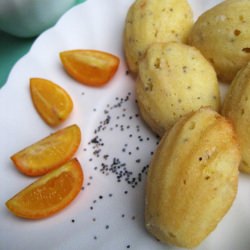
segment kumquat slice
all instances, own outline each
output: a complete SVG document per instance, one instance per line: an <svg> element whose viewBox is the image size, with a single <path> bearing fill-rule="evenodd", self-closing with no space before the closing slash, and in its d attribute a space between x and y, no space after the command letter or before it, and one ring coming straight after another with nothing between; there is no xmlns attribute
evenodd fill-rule
<svg viewBox="0 0 250 250"><path fill-rule="evenodd" d="M75 158L56 169L41 177L36 181L22 190L13 197L6 202L7 207L15 216L31 219L39 219L47 217L52 215L60 211L67 206L74 200L81 189L83 184L84 175L80 164L76 158Z"/></svg>
<svg viewBox="0 0 250 250"><path fill-rule="evenodd" d="M112 54L105 52L97 50L71 50L67 51L60 52L60 58L63 65L65 69L72 78L79 82L87 85L96 87L101 86L107 83L113 77L117 70L120 62L120 59L116 56Z"/></svg>
<svg viewBox="0 0 250 250"><path fill-rule="evenodd" d="M66 162L71 159L77 150L80 144L81 140L81 132L79 127L75 124L59 130L16 153L10 157L17 169L23 173L29 176L37 176L42 175L58 167Z"/></svg>
<svg viewBox="0 0 250 250"><path fill-rule="evenodd" d="M73 108L73 103L71 98L67 92L63 88L56 84L48 80L40 78L30 78L30 91L33 103L37 111L41 117L48 125L52 126L56 126L60 124L67 119Z"/></svg>

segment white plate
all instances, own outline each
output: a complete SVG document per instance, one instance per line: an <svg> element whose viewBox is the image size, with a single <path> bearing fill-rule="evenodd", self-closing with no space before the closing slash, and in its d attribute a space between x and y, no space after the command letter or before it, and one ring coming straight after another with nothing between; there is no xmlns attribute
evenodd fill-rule
<svg viewBox="0 0 250 250"><path fill-rule="evenodd" d="M30 52L17 63L11 73L7 83L0 91L0 168L0 250L36 250L105 249L109 250L130 249L177 249L161 244L145 232L143 222L144 196L144 185L147 167L158 140L144 125L139 118L134 95L134 83L132 78L126 74L126 65L124 61L122 46L122 34L125 16L132 0L91 0L76 7L65 14L56 26L41 35L36 41ZM4 203L18 191L35 180L35 178L25 177L16 170L9 158L10 155L54 131L43 122L35 111L31 101L29 90L29 77L41 77L49 79L59 84L67 90L74 101L74 109L72 115L61 127L76 123L81 127L83 138L81 146L76 154L83 167L85 174L85 180L84 189L71 205L56 215L44 220L33 221L20 219L9 213ZM60 51L78 48L86 48L103 50L116 54L121 58L121 64L117 73L110 83L104 88L92 88L81 85L70 78L62 68L58 55ZM249 210L250 182L247 176L241 175L238 196L229 212L215 230L202 244L198 249L225 250L248 250L250 245L250 214ZM190 1L196 16L219 1L206 1L195 0Z"/></svg>

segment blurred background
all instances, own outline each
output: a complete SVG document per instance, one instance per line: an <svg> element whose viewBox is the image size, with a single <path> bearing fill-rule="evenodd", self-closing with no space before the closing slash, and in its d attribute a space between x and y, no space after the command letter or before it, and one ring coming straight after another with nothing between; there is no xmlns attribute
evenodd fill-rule
<svg viewBox="0 0 250 250"><path fill-rule="evenodd" d="M54 25L62 15L72 7L86 0L42 0L1 0L0 5L0 88L6 83L9 73L14 65L21 57L27 53L39 34Z"/></svg>

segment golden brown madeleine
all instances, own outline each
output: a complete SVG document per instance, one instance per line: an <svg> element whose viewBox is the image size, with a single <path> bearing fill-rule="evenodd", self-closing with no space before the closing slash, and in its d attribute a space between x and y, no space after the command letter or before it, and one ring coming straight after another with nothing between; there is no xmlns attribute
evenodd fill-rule
<svg viewBox="0 0 250 250"><path fill-rule="evenodd" d="M234 201L237 192L238 176L238 168L241 157L236 137L230 122L216 112L206 107L185 116L177 122L168 135L165 134L158 147L149 168L149 172L147 178L145 211L145 224L148 231L161 241L165 243L172 244L177 246L190 248L199 245L217 225L229 209Z"/></svg>
<svg viewBox="0 0 250 250"><path fill-rule="evenodd" d="M191 8L187 0L136 0L129 10L126 18L124 34L124 45L125 53L128 65L131 72L136 73L138 69L138 62L143 56L145 51L150 44L154 42L167 42L169 41L186 42L188 34L193 24L193 16Z"/></svg>
<svg viewBox="0 0 250 250"><path fill-rule="evenodd" d="M150 46L144 58L139 62L139 73L136 85L136 95L141 115L146 122L157 134L162 135L171 128L178 119L189 112L197 110L203 106L208 106L217 111L220 105L220 100L219 87L215 71L211 65L196 48L176 42L171 42L167 43L155 43Z"/></svg>
<svg viewBox="0 0 250 250"><path fill-rule="evenodd" d="M241 148L242 156L242 161L240 166L240 170L250 174L250 62L244 68L240 70L232 82L230 86L224 101L222 109L222 114L229 118L232 122L235 128Z"/></svg>
<svg viewBox="0 0 250 250"><path fill-rule="evenodd" d="M195 23L189 37L189 44L198 48L203 54L214 66L220 80L227 82L231 82L239 69L246 65L250 58L250 28L249 30L250 22L250 0L232 0L230 1L225 1L219 4L202 14Z"/></svg>

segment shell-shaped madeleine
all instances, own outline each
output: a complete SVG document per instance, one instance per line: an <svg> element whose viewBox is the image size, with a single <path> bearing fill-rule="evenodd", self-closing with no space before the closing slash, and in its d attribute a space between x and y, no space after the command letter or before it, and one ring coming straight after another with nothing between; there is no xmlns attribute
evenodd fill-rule
<svg viewBox="0 0 250 250"><path fill-rule="evenodd" d="M234 126L237 134L241 149L242 155L242 161L240 166L240 170L246 173L250 173L250 62L244 68L239 71L230 86L227 94L224 101L222 109L222 114L230 119Z"/></svg>
<svg viewBox="0 0 250 250"><path fill-rule="evenodd" d="M193 16L191 8L187 0L135 0L128 11L125 24L124 37L124 48L127 61L130 71L137 74L139 60L143 57L144 53L148 46L154 42L170 42L168 41L186 42L188 34L193 24Z"/></svg>
<svg viewBox="0 0 250 250"><path fill-rule="evenodd" d="M165 134L160 143L151 162L147 178L146 193L145 216L145 223L147 230L158 239L163 242L181 247L194 247L200 244L217 225L229 209L234 201L237 192L238 180L238 166L241 158L238 145L235 134L231 125L227 120L216 112L206 108L202 109L187 115L178 121L172 129L169 134Z"/></svg>

